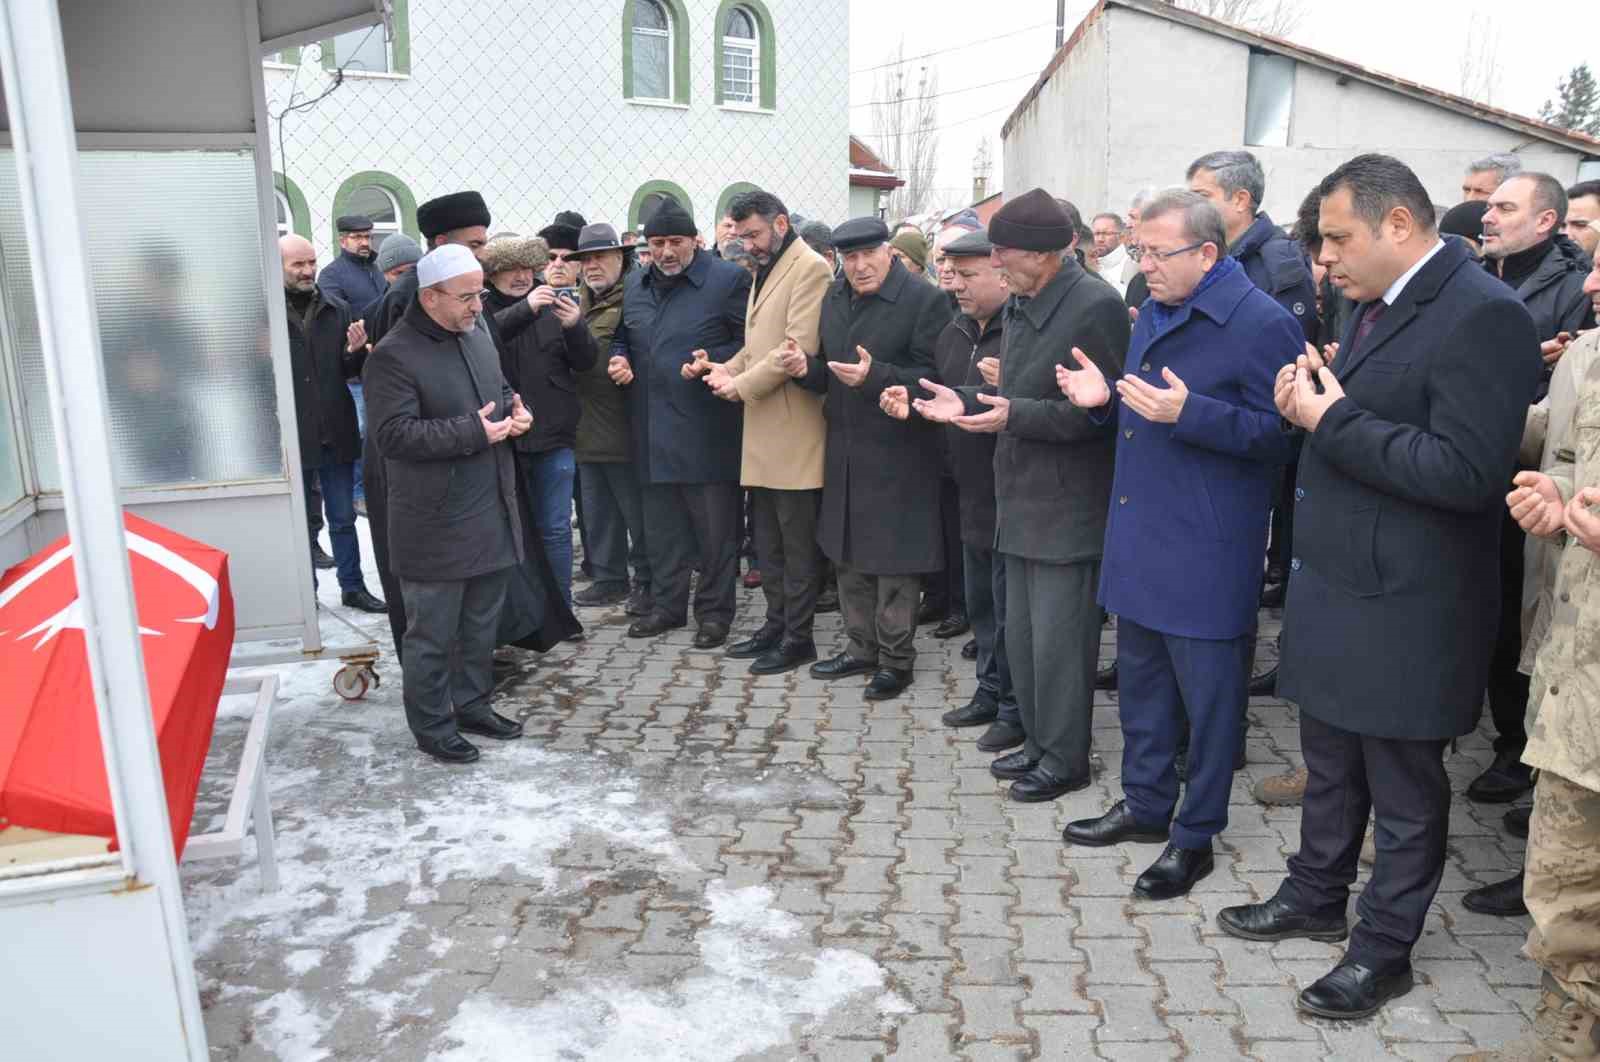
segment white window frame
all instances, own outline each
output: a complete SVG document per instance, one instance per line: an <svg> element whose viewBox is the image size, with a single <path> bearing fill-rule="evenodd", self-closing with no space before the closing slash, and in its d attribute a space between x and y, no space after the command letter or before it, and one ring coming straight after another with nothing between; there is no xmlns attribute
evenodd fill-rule
<svg viewBox="0 0 1600 1062"><path fill-rule="evenodd" d="M294 223L292 206L284 192L274 187L274 194L277 207L282 213L283 217L276 225L276 230L279 237L294 234L293 222Z"/></svg>
<svg viewBox="0 0 1600 1062"><path fill-rule="evenodd" d="M630 29L634 42L632 62L639 54L638 37L643 36L666 40L666 61L665 94L660 96L643 95L640 89L636 67L633 72L634 99L648 101L674 102L674 36L677 31L671 10L659 0L637 0L638 5L650 5L660 13L667 26L665 31L638 26L637 15Z"/></svg>
<svg viewBox="0 0 1600 1062"><path fill-rule="evenodd" d="M395 220L391 222L372 219L372 232L375 238L375 247L379 242L376 238L380 233L385 237L403 231L401 206L394 195L386 188L377 184L364 184L352 189L346 199L347 205L357 194L369 189L379 192L384 196L390 205Z"/></svg>
<svg viewBox="0 0 1600 1062"><path fill-rule="evenodd" d="M761 67L760 26L757 15L747 7L736 6L728 10L728 21L736 14L742 14L751 26L752 37L746 38L730 36L726 34L726 26L722 27L723 58L722 69L717 72L721 90L722 105L737 108L760 109L762 71ZM730 91L728 75L730 57L736 52L748 54L750 62L749 98L735 98Z"/></svg>

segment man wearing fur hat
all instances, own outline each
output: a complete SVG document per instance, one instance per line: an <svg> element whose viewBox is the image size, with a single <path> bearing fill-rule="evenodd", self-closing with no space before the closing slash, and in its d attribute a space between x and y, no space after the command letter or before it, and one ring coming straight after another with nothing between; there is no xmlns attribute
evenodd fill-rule
<svg viewBox="0 0 1600 1062"><path fill-rule="evenodd" d="M629 388L632 439L643 488L643 514L651 565L655 611L629 627L629 637L652 637L687 624L691 568L698 566L700 575L694 603L697 626L695 648L708 649L723 645L734 614L741 510L740 469L741 413L697 380L684 378L683 367L695 361L725 362L744 346L745 312L752 279L745 270L697 248L695 222L676 200L668 199L657 208L644 227L653 265L628 278L621 321L613 340L608 370L614 382Z"/></svg>
<svg viewBox="0 0 1600 1062"><path fill-rule="evenodd" d="M989 222L992 261L1000 268L1014 297L1007 318L998 395L959 393L938 385L922 385L936 396L914 403L921 416L971 431L995 433L996 550L1006 558L1006 647L1026 738L1022 749L995 760L990 772L1012 782L1010 798L1026 802L1051 800L1090 785L1089 747L1092 697L1101 622L1096 598L1116 446L1116 426L1071 405L1056 384L1055 368L1075 346L1086 351L1109 379L1119 377L1131 334L1127 314L1114 289L1087 274L1067 250L1076 233L1067 211L1041 188L1009 200Z"/></svg>
<svg viewBox="0 0 1600 1062"><path fill-rule="evenodd" d="M571 522L575 472L574 449L580 412L575 377L592 368L598 358L594 341L584 322L576 296L558 295L550 284L535 284L548 262L547 242L539 237L501 237L488 242L479 255L489 284L485 297L486 315L494 318L500 332L503 370L509 382L538 413L532 430L514 441L537 529L564 599L570 606L573 555Z"/></svg>

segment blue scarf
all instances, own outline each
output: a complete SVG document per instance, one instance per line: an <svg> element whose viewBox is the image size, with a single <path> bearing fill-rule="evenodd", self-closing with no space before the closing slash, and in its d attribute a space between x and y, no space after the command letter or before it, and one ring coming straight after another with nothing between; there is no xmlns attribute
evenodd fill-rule
<svg viewBox="0 0 1600 1062"><path fill-rule="evenodd" d="M1212 286L1224 278L1232 275L1242 268L1236 258L1230 256L1222 258L1204 275L1199 283L1184 301L1174 306L1168 306L1151 298L1147 312L1151 315L1155 335L1160 336L1170 327L1176 317Z"/></svg>

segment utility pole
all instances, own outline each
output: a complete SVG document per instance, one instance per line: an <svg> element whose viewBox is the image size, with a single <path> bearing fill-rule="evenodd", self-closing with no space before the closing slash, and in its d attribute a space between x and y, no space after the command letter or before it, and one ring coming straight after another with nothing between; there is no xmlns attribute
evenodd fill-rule
<svg viewBox="0 0 1600 1062"><path fill-rule="evenodd" d="M1057 0L1055 47L1058 51L1063 45L1065 37L1065 16L1066 0Z"/></svg>

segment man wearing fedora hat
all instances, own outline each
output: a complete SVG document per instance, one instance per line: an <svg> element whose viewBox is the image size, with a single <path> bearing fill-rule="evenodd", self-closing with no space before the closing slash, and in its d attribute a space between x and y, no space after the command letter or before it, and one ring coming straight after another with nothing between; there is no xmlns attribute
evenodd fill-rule
<svg viewBox="0 0 1600 1062"><path fill-rule="evenodd" d="M586 554L594 574L592 585L574 594L575 605L597 607L626 602L625 613L638 618L648 615L654 606L650 591L651 571L644 535L641 490L632 457L626 392L609 378L605 356L589 370L577 375L577 393L581 408L575 447L581 508L587 525ZM610 224L598 223L582 227L571 257L581 277L581 310L600 353L608 352L621 318L623 296L633 257Z"/></svg>

